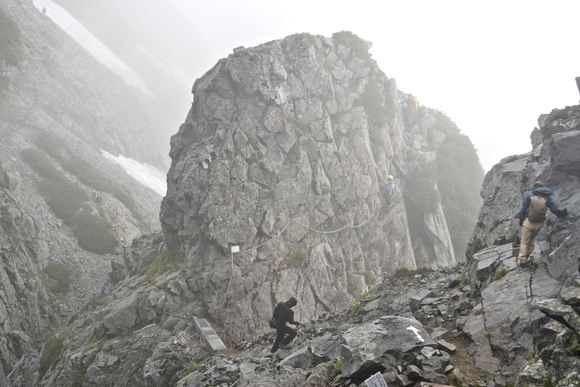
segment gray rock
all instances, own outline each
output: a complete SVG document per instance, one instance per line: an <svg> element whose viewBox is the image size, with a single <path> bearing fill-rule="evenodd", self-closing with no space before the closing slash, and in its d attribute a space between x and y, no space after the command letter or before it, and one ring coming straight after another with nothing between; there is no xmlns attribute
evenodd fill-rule
<svg viewBox="0 0 580 387"><path fill-rule="evenodd" d="M285 358L280 362L280 366L289 366L295 368L310 368L313 363L313 357L312 352L309 351L308 348L302 348L299 350L294 352L290 355Z"/></svg>
<svg viewBox="0 0 580 387"><path fill-rule="evenodd" d="M563 303L557 299L546 299L542 300L537 300L534 302L534 306L553 319L564 325L578 334L580 333L580 317L572 307Z"/></svg>
<svg viewBox="0 0 580 387"><path fill-rule="evenodd" d="M436 344L424 330L420 322L413 319L391 316L386 316L374 322L363 324L347 331L343 336L346 343L343 347L343 354L344 359L342 373L346 377L350 376L354 377L380 364L388 370L392 370L404 356L408 353L426 346L434 347Z"/></svg>
<svg viewBox="0 0 580 387"><path fill-rule="evenodd" d="M456 346L446 341L446 340L441 339L436 341L439 349L443 350L449 353L454 353L456 350Z"/></svg>

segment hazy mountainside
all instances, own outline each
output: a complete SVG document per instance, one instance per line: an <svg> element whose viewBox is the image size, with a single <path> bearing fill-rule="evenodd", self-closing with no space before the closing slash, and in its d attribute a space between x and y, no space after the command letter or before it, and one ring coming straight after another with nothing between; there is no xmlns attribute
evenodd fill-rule
<svg viewBox="0 0 580 387"><path fill-rule="evenodd" d="M181 124L190 104L189 96L192 76L182 70L187 63L182 60L183 55L192 55L188 42L192 35L192 30L181 31L183 35L176 35L175 18L180 16L165 10L168 4L146 3L139 1L90 0L56 0L55 3L66 9L102 42L143 78L156 97L155 106L162 112L165 124L173 131Z"/></svg>
<svg viewBox="0 0 580 387"><path fill-rule="evenodd" d="M38 377L38 351L50 335L58 330L107 284L111 258L119 246L130 244L133 238L159 229L158 214L161 197L132 178L118 165L101 154L102 149L163 167L167 165L167 154L159 144L163 136L152 103L97 62L39 12L30 1L1 0L0 5L0 222L0 350L1 356L0 385L12 385L5 380L17 364L28 372L14 376L25 385L34 385ZM93 194L98 191L103 195L99 202Z"/></svg>
<svg viewBox="0 0 580 387"><path fill-rule="evenodd" d="M156 99L145 95L138 89L126 86L117 76L100 64L75 42L32 6L31 2L7 0L3 2L3 35L8 37L3 45L2 89L2 115L6 121L18 124L26 120L32 124L37 114L42 114L68 133L73 134L94 149L103 149L114 155L121 154L166 170L167 165L168 139L174 128L164 121L163 108L157 104ZM22 112L33 112L24 117Z"/></svg>

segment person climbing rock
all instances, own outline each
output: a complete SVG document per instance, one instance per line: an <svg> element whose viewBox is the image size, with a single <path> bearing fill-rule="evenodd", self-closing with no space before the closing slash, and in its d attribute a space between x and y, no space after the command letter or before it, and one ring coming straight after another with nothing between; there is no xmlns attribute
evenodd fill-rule
<svg viewBox="0 0 580 387"><path fill-rule="evenodd" d="M298 322L294 321L294 312L291 308L298 304L295 297L291 297L288 301L279 303L274 310L274 317L277 323L277 329L276 327L277 335L270 352L273 353L277 351L280 347L286 349L290 348L289 343L297 336L297 332L286 324L288 323L299 326L304 326L305 322Z"/></svg>
<svg viewBox="0 0 580 387"><path fill-rule="evenodd" d="M388 179L384 185L384 194L387 205L389 208L392 204L392 199L395 186L394 180L392 175L388 175Z"/></svg>
<svg viewBox="0 0 580 387"><path fill-rule="evenodd" d="M419 102L417 96L411 94L408 100L409 116L408 121L410 126L412 124L416 114L419 108Z"/></svg>
<svg viewBox="0 0 580 387"><path fill-rule="evenodd" d="M559 217L564 217L567 213L567 209L560 210L551 196L554 193L548 188L543 186L542 182L536 181L533 185L533 192L525 197L520 210L516 217L519 217L519 223L522 228L521 233L521 243L518 258L520 266L524 267L528 265L528 258L534 249L534 239L542 228L546 217L546 208L549 208L552 213Z"/></svg>
<svg viewBox="0 0 580 387"><path fill-rule="evenodd" d="M409 109L411 112L415 112L418 110L419 106L418 96L412 95L409 98Z"/></svg>

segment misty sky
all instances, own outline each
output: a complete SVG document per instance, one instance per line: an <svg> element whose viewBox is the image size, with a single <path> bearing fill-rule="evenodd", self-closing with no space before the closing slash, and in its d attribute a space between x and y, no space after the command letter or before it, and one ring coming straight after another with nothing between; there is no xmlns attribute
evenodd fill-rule
<svg viewBox="0 0 580 387"><path fill-rule="evenodd" d="M447 113L471 139L477 149L484 168L488 170L503 157L531 151L530 135L540 114L548 113L553 109L578 104L580 97L574 78L580 75L579 25L580 1L484 1L385 1L299 0L285 2L266 0L215 0L211 2L186 0L166 0L179 14L179 24L185 34L192 34L195 42L184 54L196 56L191 69L194 78L201 76L220 59L230 54L233 48L240 46L248 47L301 32L331 36L333 32L348 30L373 43L372 55L387 76L396 79L400 90L417 95L421 103Z"/></svg>
<svg viewBox="0 0 580 387"><path fill-rule="evenodd" d="M382 1L298 0L287 2L264 0L99 0L60 0L69 3L79 1L113 10L118 16L118 20L107 19L101 22L109 23L113 34L147 31L139 38L144 46L153 47L155 52L181 65L187 76L183 78L185 107L189 106L191 85L221 59L231 54L234 48L241 46L250 47L296 33L306 32L329 37L335 32L347 30L373 43L370 53L388 77L395 78L401 91L417 95L420 103L445 112L474 143L486 171L506 156L525 153L531 150L530 136L540 114L547 114L553 109L579 104L580 96L574 78L580 75L579 26L580 0L556 0L552 1L494 0L482 2L451 0Z"/></svg>

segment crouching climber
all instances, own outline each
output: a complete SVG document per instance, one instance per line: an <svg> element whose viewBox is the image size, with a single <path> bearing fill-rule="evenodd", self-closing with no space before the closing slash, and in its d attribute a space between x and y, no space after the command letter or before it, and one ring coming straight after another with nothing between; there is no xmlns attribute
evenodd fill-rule
<svg viewBox="0 0 580 387"><path fill-rule="evenodd" d="M521 243L518 258L521 266L524 267L528 264L528 258L534 249L534 239L542 228L546 217L546 208L549 208L552 213L559 217L564 217L567 213L567 209L560 210L551 196L554 193L539 181L535 181L533 186L533 190L531 194L527 195L524 200L520 211L516 216L520 219L519 223L522 228L521 233Z"/></svg>
<svg viewBox="0 0 580 387"><path fill-rule="evenodd" d="M286 349L290 348L289 343L297 336L297 332L286 324L288 323L299 326L299 325L304 326L305 322L298 322L294 321L294 312L291 308L298 304L295 297L291 297L288 301L279 303L274 310L274 319L276 320L277 326L276 330L277 332L276 338L270 352L273 353L277 351L280 347Z"/></svg>

